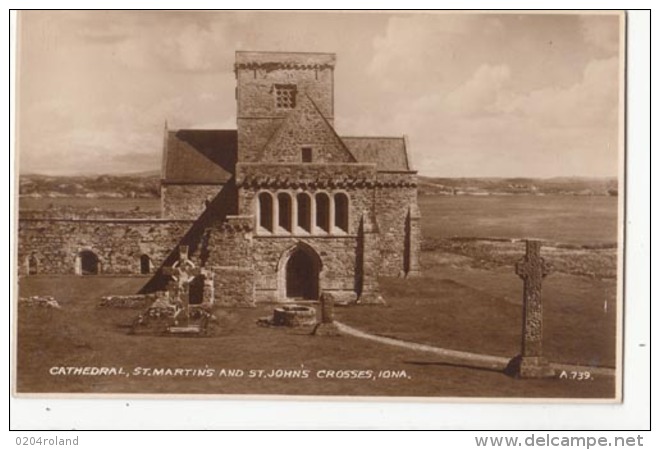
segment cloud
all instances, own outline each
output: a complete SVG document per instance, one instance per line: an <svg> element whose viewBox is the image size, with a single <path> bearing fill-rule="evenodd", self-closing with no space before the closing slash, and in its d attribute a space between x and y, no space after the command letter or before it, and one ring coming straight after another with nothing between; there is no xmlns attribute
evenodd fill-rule
<svg viewBox="0 0 660 450"><path fill-rule="evenodd" d="M582 79L577 83L567 88L550 87L533 91L527 94L510 99L507 103L501 103L500 107L503 111L518 114L535 119L546 126L573 127L580 126L615 127L618 116L619 101L618 96L619 63L618 58L614 58L593 60L584 68Z"/></svg>
<svg viewBox="0 0 660 450"><path fill-rule="evenodd" d="M409 135L414 160L424 174L456 176L503 175L616 174L618 90L618 18L564 14L371 14L242 12L232 13L134 12L30 12L23 27L20 125L21 163L26 171L54 170L71 173L87 171L91 167L117 171L135 170L128 155L136 152L135 164L146 164L161 153L163 121L173 128L235 128L235 114L233 62L235 49L337 52L338 62L335 74L335 125L341 135Z"/></svg>
<svg viewBox="0 0 660 450"><path fill-rule="evenodd" d="M479 67L472 76L465 83L449 93L446 97L446 102L445 106L456 115L467 115L493 113L495 106L502 97L506 95L505 90L511 78L511 73L509 67L503 64L494 66L486 64Z"/></svg>

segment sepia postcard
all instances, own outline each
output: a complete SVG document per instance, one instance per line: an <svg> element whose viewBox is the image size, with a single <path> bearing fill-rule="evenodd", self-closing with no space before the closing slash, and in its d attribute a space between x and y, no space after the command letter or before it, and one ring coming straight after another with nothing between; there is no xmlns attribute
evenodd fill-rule
<svg viewBox="0 0 660 450"><path fill-rule="evenodd" d="M270 398L338 398L445 401L621 402L622 335L625 14L621 12L560 12L40 11L18 12L16 158L18 166L15 261L13 393L18 397L133 396L266 396Z"/></svg>

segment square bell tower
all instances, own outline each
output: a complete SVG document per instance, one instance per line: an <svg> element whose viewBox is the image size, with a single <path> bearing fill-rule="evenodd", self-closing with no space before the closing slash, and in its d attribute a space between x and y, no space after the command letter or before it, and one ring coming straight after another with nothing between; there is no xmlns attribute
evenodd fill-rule
<svg viewBox="0 0 660 450"><path fill-rule="evenodd" d="M314 103L326 120L332 125L334 117L334 78L335 54L327 53L253 52L237 51L235 62L238 140L238 162L258 162L261 151L287 115L298 105L301 96L307 95Z"/></svg>

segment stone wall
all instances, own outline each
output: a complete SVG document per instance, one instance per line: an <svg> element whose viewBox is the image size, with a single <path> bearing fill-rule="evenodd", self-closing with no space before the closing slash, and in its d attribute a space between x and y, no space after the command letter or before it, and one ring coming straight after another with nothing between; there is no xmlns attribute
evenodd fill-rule
<svg viewBox="0 0 660 450"><path fill-rule="evenodd" d="M202 264L208 267L249 267L252 249L252 238L253 221L252 217L238 216L228 216L225 223L215 225L207 231L208 235L206 245L208 254L201 258Z"/></svg>
<svg viewBox="0 0 660 450"><path fill-rule="evenodd" d="M252 258L255 276L255 297L257 301L285 301L285 266L289 257L293 251L301 246L306 246L308 251L315 253L320 260L319 291L330 291L336 293L339 298L347 298L355 300L356 278L357 236L347 236L343 237L254 237Z"/></svg>
<svg viewBox="0 0 660 450"><path fill-rule="evenodd" d="M333 78L334 72L332 67L294 69L269 66L271 67L243 68L238 68L236 72L237 84L237 99L238 117L244 118L249 117L284 117L290 110L276 108L274 85L295 85L297 96L307 94L318 107L323 116L330 120L333 116Z"/></svg>
<svg viewBox="0 0 660 450"><path fill-rule="evenodd" d="M311 163L300 164L290 163L238 163L236 169L236 182L237 186L258 185L290 182L302 186L314 185L318 187L337 186L361 186L375 183L376 173L376 163L323 163L319 164Z"/></svg>
<svg viewBox="0 0 660 450"><path fill-rule="evenodd" d="M215 276L214 283L215 300L216 304L223 306L238 306L249 307L254 306L255 278L255 272L250 268L234 267L214 267Z"/></svg>
<svg viewBox="0 0 660 450"><path fill-rule="evenodd" d="M261 151L266 145L269 139L282 124L284 118L273 118L269 117L263 118L246 118L238 117L237 120L238 147L239 151L238 155L239 161L258 161Z"/></svg>
<svg viewBox="0 0 660 450"><path fill-rule="evenodd" d="M140 256L146 255L151 259L151 270L157 269L192 224L192 221L151 219L101 220L82 219L78 220L68 219L52 220L19 220L19 231L18 251L19 273L27 275L29 259L36 268L36 273L51 274L76 274L76 260L82 251L91 251L98 257L99 274L141 274Z"/></svg>
<svg viewBox="0 0 660 450"><path fill-rule="evenodd" d="M324 117L332 124L333 118L333 76L334 56L322 56L323 61L302 62L294 67L276 61L278 56L264 55L256 57L248 56L237 56L236 72L237 84L238 161L257 161L261 150L269 138L290 110L277 108L275 96L275 85L295 85L296 96L306 94L315 102ZM273 59L270 63L262 58Z"/></svg>
<svg viewBox="0 0 660 450"><path fill-rule="evenodd" d="M138 295L115 295L102 297L97 307L106 308L129 309L143 309L149 307L157 298L156 294Z"/></svg>
<svg viewBox="0 0 660 450"><path fill-rule="evenodd" d="M188 219L192 220L196 219L203 213L207 206L216 196L223 189L224 185L220 184L163 184L161 187L161 195L162 217L166 219Z"/></svg>
<svg viewBox="0 0 660 450"><path fill-rule="evenodd" d="M238 161L258 161L262 148L290 110L285 108L278 108L276 98L276 86L294 86L296 99L302 95L308 95L318 107L324 117L332 124L334 113L334 55L322 54L282 54L247 52L239 52L236 56L236 64L235 69L237 86L236 91L238 138Z"/></svg>
<svg viewBox="0 0 660 450"><path fill-rule="evenodd" d="M388 185L388 181L392 178L389 174L379 174L379 184L375 192L375 218L380 236L379 246L382 260L379 275L384 276L404 276L408 268L406 262L406 251L415 254L409 254L408 258L415 256L419 250L419 240L420 232L418 219L415 223L412 236L407 227L409 212L411 208L418 212L417 203L417 186L401 186L399 182ZM412 238L407 248L406 239ZM411 179L411 185L413 175L408 175Z"/></svg>
<svg viewBox="0 0 660 450"><path fill-rule="evenodd" d="M288 232L280 228L275 232L281 234L288 234L304 236L310 234L298 228L296 223L300 212L297 208L297 195L303 193L309 196L311 209L309 214L312 227L311 234L317 234L314 228L316 204L316 195L322 193L327 195L330 201L329 209L330 209L332 226L331 235L356 235L358 230L362 214L373 210L374 198L374 190L364 188L342 188L338 187L322 188L311 187L307 188L248 188L239 190L240 213L245 216L253 216L256 225L258 207L257 198L260 193L269 193L273 200L273 208L277 209L272 213L278 216L280 209L278 203L278 194L287 194L292 204L292 212L293 232ZM337 214L338 207L335 203L336 194L344 194L348 199L348 230L343 230L335 226L334 219ZM257 234L263 234L264 230L257 229ZM318 232L318 234L327 234L324 232Z"/></svg>

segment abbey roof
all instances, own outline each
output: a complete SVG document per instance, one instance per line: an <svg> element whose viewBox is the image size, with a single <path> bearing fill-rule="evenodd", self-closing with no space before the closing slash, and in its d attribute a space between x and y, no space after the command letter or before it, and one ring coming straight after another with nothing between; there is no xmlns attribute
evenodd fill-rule
<svg viewBox="0 0 660 450"><path fill-rule="evenodd" d="M167 130L163 161L162 178L164 182L186 184L210 184L225 183L234 175L237 156L237 130L198 130L191 129L187 130Z"/></svg>

